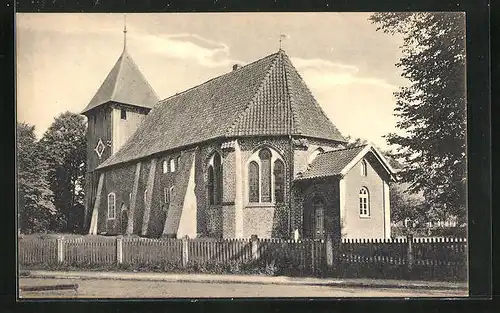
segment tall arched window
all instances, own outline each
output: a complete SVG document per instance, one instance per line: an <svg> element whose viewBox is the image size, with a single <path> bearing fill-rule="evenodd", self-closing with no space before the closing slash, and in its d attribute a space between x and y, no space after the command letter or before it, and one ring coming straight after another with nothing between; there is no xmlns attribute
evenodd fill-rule
<svg viewBox="0 0 500 313"><path fill-rule="evenodd" d="M173 159L170 159L170 172L175 172L176 168L176 163L175 165L176 161L175 158L171 158Z"/></svg>
<svg viewBox="0 0 500 313"><path fill-rule="evenodd" d="M116 197L114 192L108 194L108 215L108 219L115 219L116 217Z"/></svg>
<svg viewBox="0 0 500 313"><path fill-rule="evenodd" d="M207 188L208 202L210 205L215 204L222 204L222 194L223 190L222 186L223 182L222 169L222 164L221 157L219 153L215 152L210 162L211 163L208 167Z"/></svg>
<svg viewBox="0 0 500 313"><path fill-rule="evenodd" d="M262 173L261 180L261 202L271 202L271 153L269 149L265 148L259 152L259 156L261 163L261 169Z"/></svg>
<svg viewBox="0 0 500 313"><path fill-rule="evenodd" d="M221 157L217 151L214 155L213 161L214 171L214 189L213 194L214 200L214 204L221 204L222 202L222 172Z"/></svg>
<svg viewBox="0 0 500 313"><path fill-rule="evenodd" d="M209 205L213 205L214 203L214 170L212 166L210 165L208 168L208 180L207 184L208 194L208 201Z"/></svg>
<svg viewBox="0 0 500 313"><path fill-rule="evenodd" d="M323 239L324 237L324 204L323 200L319 197L315 197L313 200L314 220L314 239Z"/></svg>
<svg viewBox="0 0 500 313"><path fill-rule="evenodd" d="M367 164L366 160L362 160L361 165L361 175L363 176L367 176Z"/></svg>
<svg viewBox="0 0 500 313"><path fill-rule="evenodd" d="M259 166L257 162L253 161L249 163L249 202L258 202L260 201L259 192Z"/></svg>
<svg viewBox="0 0 500 313"><path fill-rule="evenodd" d="M282 203L284 200L284 187L285 175L284 162L279 159L277 159L274 163L275 188L275 202L278 203Z"/></svg>
<svg viewBox="0 0 500 313"><path fill-rule="evenodd" d="M168 162L167 160L163 160L162 164L163 172L163 173L167 173L168 171Z"/></svg>
<svg viewBox="0 0 500 313"><path fill-rule="evenodd" d="M359 195L359 210L360 216L365 217L366 217L370 216L369 197L369 193L367 188L363 186L360 190Z"/></svg>

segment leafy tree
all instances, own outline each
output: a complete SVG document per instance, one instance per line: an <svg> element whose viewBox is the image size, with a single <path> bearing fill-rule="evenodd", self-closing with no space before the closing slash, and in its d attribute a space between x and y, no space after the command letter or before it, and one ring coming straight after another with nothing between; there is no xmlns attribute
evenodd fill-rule
<svg viewBox="0 0 500 313"><path fill-rule="evenodd" d="M369 142L365 139L352 137L348 135L345 137L347 141L346 148L350 148L358 146L367 144Z"/></svg>
<svg viewBox="0 0 500 313"><path fill-rule="evenodd" d="M53 194L46 179L48 170L47 165L41 157L37 141L34 132L34 127L25 123L17 123L17 168L18 216L19 228L22 233L43 232L48 230L52 219L54 218L56 211L52 202L53 198Z"/></svg>
<svg viewBox="0 0 500 313"><path fill-rule="evenodd" d="M48 179L50 183L50 187L54 194L54 202L59 218L52 226L55 230L67 232L72 232L77 231L81 228L83 221L84 199L84 179L86 168L86 127L84 117L70 112L65 112L58 116L44 134L40 142L46 162L49 166Z"/></svg>
<svg viewBox="0 0 500 313"><path fill-rule="evenodd" d="M409 190L413 192L421 192L432 210L443 218L455 215L461 223L466 221L465 196L466 172L465 137L466 122L465 117L466 102L465 83L465 19L463 14L423 12L425 13L374 13L369 19L377 25L377 29L390 34L400 33L403 37L402 56L397 66L402 68L402 75L409 80L409 85L402 87L395 94L397 105L395 114L398 118L397 127L402 131L398 134L392 133L387 136L388 143L397 147L396 155L406 164L400 175L402 180L409 183Z"/></svg>

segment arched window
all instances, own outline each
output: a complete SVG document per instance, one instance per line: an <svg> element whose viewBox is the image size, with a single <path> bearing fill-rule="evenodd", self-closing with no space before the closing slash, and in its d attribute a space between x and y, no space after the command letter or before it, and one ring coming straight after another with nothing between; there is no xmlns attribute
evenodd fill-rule
<svg viewBox="0 0 500 313"><path fill-rule="evenodd" d="M362 160L361 165L361 175L363 176L367 176L367 164L366 160Z"/></svg>
<svg viewBox="0 0 500 313"><path fill-rule="evenodd" d="M165 187L163 190L164 192L164 203L166 206L169 202L169 189Z"/></svg>
<svg viewBox="0 0 500 313"><path fill-rule="evenodd" d="M208 201L209 205L218 204L222 204L222 194L223 190L222 183L223 185L222 166L222 162L221 157L219 153L215 152L210 161L211 164L208 166L207 189Z"/></svg>
<svg viewBox="0 0 500 313"><path fill-rule="evenodd" d="M208 194L208 201L209 205L213 205L214 203L214 189L215 191L214 182L214 170L212 166L210 165L208 169L208 180L207 184Z"/></svg>
<svg viewBox="0 0 500 313"><path fill-rule="evenodd" d="M169 204L172 201L173 197L174 190L174 186L171 186L169 189L168 198Z"/></svg>
<svg viewBox="0 0 500 313"><path fill-rule="evenodd" d="M365 217L366 217L370 216L369 199L369 193L367 188L363 186L360 190L359 195L359 212L360 216Z"/></svg>
<svg viewBox="0 0 500 313"><path fill-rule="evenodd" d="M253 161L249 163L249 202L258 202L260 201L259 192L259 166L257 162Z"/></svg>
<svg viewBox="0 0 500 313"><path fill-rule="evenodd" d="M146 201L147 197L147 193L148 191L146 188L144 191L143 200L145 205L147 201L147 199Z"/></svg>
<svg viewBox="0 0 500 313"><path fill-rule="evenodd" d="M116 217L116 198L115 193L112 192L108 194L108 215L108 219L115 219Z"/></svg>
<svg viewBox="0 0 500 313"><path fill-rule="evenodd" d="M271 153L269 149L265 148L259 152L259 156L261 164L261 169L262 173L261 180L261 202L271 202Z"/></svg>
<svg viewBox="0 0 500 313"><path fill-rule="evenodd" d="M214 155L213 160L213 167L214 175L213 180L214 188L213 192L214 204L221 204L222 202L222 172L221 157L217 151Z"/></svg>
<svg viewBox="0 0 500 313"><path fill-rule="evenodd" d="M319 154L324 152L325 151L321 148L318 148L316 149L309 155L308 160L308 165L310 165Z"/></svg>
<svg viewBox="0 0 500 313"><path fill-rule="evenodd" d="M274 163L274 167L275 187L275 201L276 203L280 203L284 202L284 179L285 181L284 162L279 159L277 159Z"/></svg>
<svg viewBox="0 0 500 313"><path fill-rule="evenodd" d="M163 170L163 173L167 173L168 171L168 162L167 160L163 160L162 166Z"/></svg>
<svg viewBox="0 0 500 313"><path fill-rule="evenodd" d="M180 163L181 157L180 154L178 157L177 155L176 162L176 167L179 168L180 167Z"/></svg>
<svg viewBox="0 0 500 313"><path fill-rule="evenodd" d="M176 164L174 163L176 163L175 158L171 158L173 159L170 159L170 172L175 172L176 168Z"/></svg>
<svg viewBox="0 0 500 313"><path fill-rule="evenodd" d="M324 204L323 200L319 197L315 197L313 200L314 220L314 239L320 239L324 238Z"/></svg>

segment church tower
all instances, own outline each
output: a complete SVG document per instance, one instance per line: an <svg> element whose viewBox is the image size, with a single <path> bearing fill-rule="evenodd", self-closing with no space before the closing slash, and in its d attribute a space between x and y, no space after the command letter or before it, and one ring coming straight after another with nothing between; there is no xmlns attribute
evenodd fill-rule
<svg viewBox="0 0 500 313"><path fill-rule="evenodd" d="M88 229L89 215L90 210L95 200L95 194L97 187L97 178L94 172L95 168L112 155L117 152L126 141L135 131L144 118L159 100L157 95L145 78L128 52L126 38L127 31L125 22L124 29L124 44L122 53L91 101L81 113L87 117L88 124L87 131L87 158L86 195L84 229Z"/></svg>

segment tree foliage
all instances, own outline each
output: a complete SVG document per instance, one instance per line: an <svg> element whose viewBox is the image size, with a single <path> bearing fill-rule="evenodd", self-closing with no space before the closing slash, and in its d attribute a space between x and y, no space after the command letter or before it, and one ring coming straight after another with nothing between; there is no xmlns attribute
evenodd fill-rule
<svg viewBox="0 0 500 313"><path fill-rule="evenodd" d="M394 94L397 100L395 114L398 118L397 127L401 132L387 135L388 143L397 147L396 155L406 165L400 174L401 179L409 184L409 190L413 192L422 192L428 205L428 210L445 218L451 215L457 217L462 223L466 219L466 196L465 192L466 176L466 146L465 135L466 123L465 116L466 104L465 81L465 18L463 14L423 12L425 13L375 13L369 19L379 27L376 29L391 34L399 33L403 36L402 57L396 65L402 69L402 75L409 80L409 85L402 87Z"/></svg>
<svg viewBox="0 0 500 313"><path fill-rule="evenodd" d="M77 231L82 224L82 216L84 208L84 181L86 169L86 127L84 117L70 112L65 112L57 117L45 133L40 141L40 144L43 151L44 158L49 167L48 176L50 187L54 194L54 204L58 214L56 219L51 227L55 230L68 232Z"/></svg>
<svg viewBox="0 0 500 313"><path fill-rule="evenodd" d="M48 170L47 164L44 161L39 152L39 146L34 133L34 127L25 123L17 123L17 182L18 216L19 228L22 233L43 232L49 229L51 219L55 216L56 212L53 203L53 194L46 179Z"/></svg>

